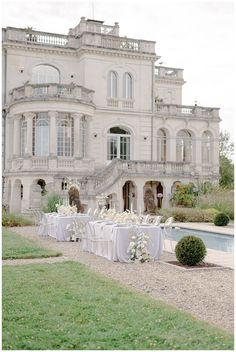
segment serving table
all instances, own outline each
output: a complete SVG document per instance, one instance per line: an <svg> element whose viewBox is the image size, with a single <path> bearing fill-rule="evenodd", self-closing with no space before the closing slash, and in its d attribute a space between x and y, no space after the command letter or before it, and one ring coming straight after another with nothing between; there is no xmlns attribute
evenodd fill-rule
<svg viewBox="0 0 236 352"><path fill-rule="evenodd" d="M89 215L84 214L80 214L64 215L56 213L45 213L41 221L38 231L38 235L50 236L56 238L58 242L59 241L66 241L68 237L68 234L67 225L71 225L75 220L87 224L91 218Z"/></svg>
<svg viewBox="0 0 236 352"><path fill-rule="evenodd" d="M96 221L89 221L86 226L85 236L82 240L82 249L89 252L106 258L111 261L130 262L130 256L127 250L129 245L132 240L131 238L134 233L144 233L149 235L149 239L147 244L147 248L151 257L154 259L159 259L163 250L163 238L160 226L148 225L140 224L142 225L136 225L116 224L110 221L103 221L100 220Z"/></svg>

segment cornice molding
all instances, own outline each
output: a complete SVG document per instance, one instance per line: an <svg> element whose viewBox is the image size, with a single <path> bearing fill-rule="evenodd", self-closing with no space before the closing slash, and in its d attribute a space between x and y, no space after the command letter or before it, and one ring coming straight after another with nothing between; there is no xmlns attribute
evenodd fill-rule
<svg viewBox="0 0 236 352"><path fill-rule="evenodd" d="M187 82L182 79L175 79L163 78L159 78L155 77L155 83L165 83L169 84L182 85L186 83Z"/></svg>
<svg viewBox="0 0 236 352"><path fill-rule="evenodd" d="M62 55L77 56L77 54L76 49L69 48L65 49L57 47L49 46L51 47L38 46L34 46L27 44L27 45L19 43L14 43L6 42L8 43L3 43L3 48L7 49L23 50L32 52L42 52L52 54L58 53L56 54Z"/></svg>
<svg viewBox="0 0 236 352"><path fill-rule="evenodd" d="M77 53L79 57L79 55L85 53L89 53L102 55L106 55L118 57L123 57L137 59L142 59L152 61L156 61L158 57L156 54L150 54L141 52L121 51L122 50L95 47L84 46L82 47L77 49Z"/></svg>

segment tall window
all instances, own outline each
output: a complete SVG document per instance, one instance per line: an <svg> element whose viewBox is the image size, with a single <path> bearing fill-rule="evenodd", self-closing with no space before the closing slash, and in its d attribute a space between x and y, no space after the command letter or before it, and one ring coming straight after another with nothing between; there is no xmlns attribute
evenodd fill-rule
<svg viewBox="0 0 236 352"><path fill-rule="evenodd" d="M117 98L118 94L117 95L118 89L118 81L116 72L112 71L111 70L108 74L108 97L111 98Z"/></svg>
<svg viewBox="0 0 236 352"><path fill-rule="evenodd" d="M190 132L186 130L180 130L177 135L176 152L176 158L177 162L191 162L192 160L192 137Z"/></svg>
<svg viewBox="0 0 236 352"><path fill-rule="evenodd" d="M211 158L212 142L211 133L208 131L204 131L202 137L202 162L205 164L211 163Z"/></svg>
<svg viewBox="0 0 236 352"><path fill-rule="evenodd" d="M36 117L34 117L33 122L33 155L38 156L48 156L49 154L49 121L48 114L46 113L38 113Z"/></svg>
<svg viewBox="0 0 236 352"><path fill-rule="evenodd" d="M32 83L38 84L49 83L59 83L60 79L59 71L55 68L49 65L39 65L35 67L34 67L32 71Z"/></svg>
<svg viewBox="0 0 236 352"><path fill-rule="evenodd" d="M123 77L123 98L128 99L132 99L133 95L132 94L132 78L131 74L126 72Z"/></svg>
<svg viewBox="0 0 236 352"><path fill-rule="evenodd" d="M20 140L20 152L21 156L24 156L26 151L26 146L27 130L27 123L24 116L23 118L22 116L21 123Z"/></svg>
<svg viewBox="0 0 236 352"><path fill-rule="evenodd" d="M72 117L70 117L70 115L66 113L59 113L59 115L57 119L57 155L60 156L70 157L73 156L74 150L73 143L74 145L74 121Z"/></svg>
<svg viewBox="0 0 236 352"><path fill-rule="evenodd" d="M60 81L60 75L58 70L51 66L47 65L39 65L35 67L34 67L32 71L32 83L36 84L40 84L59 83ZM46 86L35 87L35 94L39 95L42 94L47 94L47 91L48 87Z"/></svg>
<svg viewBox="0 0 236 352"><path fill-rule="evenodd" d="M166 133L164 129L159 129L157 135L157 160L160 161L166 161L167 159L167 138Z"/></svg>
<svg viewBox="0 0 236 352"><path fill-rule="evenodd" d="M131 139L130 133L126 130L119 127L113 127L108 131L107 142L107 159L110 160L117 158L119 158L123 160L130 160L130 137Z"/></svg>

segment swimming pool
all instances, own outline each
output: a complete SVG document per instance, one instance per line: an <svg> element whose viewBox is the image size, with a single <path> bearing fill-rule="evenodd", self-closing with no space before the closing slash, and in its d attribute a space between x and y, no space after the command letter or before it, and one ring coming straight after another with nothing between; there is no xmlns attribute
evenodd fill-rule
<svg viewBox="0 0 236 352"><path fill-rule="evenodd" d="M206 232L197 230L187 229L183 229L172 228L171 234L171 238L175 241L177 241L183 237L189 235L193 235L198 237L202 239L204 243L207 248L226 252L233 252L234 248L234 236L219 234L210 232Z"/></svg>

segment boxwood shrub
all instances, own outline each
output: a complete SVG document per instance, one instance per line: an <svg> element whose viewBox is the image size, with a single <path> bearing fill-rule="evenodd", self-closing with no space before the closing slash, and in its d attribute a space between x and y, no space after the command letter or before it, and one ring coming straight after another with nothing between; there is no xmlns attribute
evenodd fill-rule
<svg viewBox="0 0 236 352"><path fill-rule="evenodd" d="M228 225L230 219L229 219L228 215L227 215L224 213L220 213L216 215L214 219L214 224L217 226L224 226Z"/></svg>
<svg viewBox="0 0 236 352"><path fill-rule="evenodd" d="M179 240L175 248L175 251L176 257L180 263L186 265L193 266L199 263L204 260L205 257L207 252L206 249L204 242L199 238L191 235L183 237L181 240Z"/></svg>

